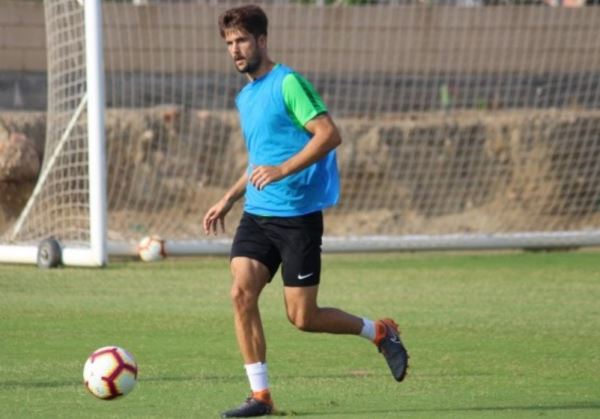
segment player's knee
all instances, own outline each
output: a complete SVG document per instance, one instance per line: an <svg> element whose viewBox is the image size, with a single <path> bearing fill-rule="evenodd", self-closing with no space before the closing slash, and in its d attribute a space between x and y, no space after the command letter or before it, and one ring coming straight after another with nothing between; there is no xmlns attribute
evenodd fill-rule
<svg viewBox="0 0 600 419"><path fill-rule="evenodd" d="M257 300L256 296L252 293L239 286L233 285L230 291L230 296L233 303L235 309L239 311L243 311L255 305Z"/></svg>
<svg viewBox="0 0 600 419"><path fill-rule="evenodd" d="M312 317L309 312L301 311L288 311L287 316L289 321L298 329L302 331L309 332L314 330L313 324Z"/></svg>

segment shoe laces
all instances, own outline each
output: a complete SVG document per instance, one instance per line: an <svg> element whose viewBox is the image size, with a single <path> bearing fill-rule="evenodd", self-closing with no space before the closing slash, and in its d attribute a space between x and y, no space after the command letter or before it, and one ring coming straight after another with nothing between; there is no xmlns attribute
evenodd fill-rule
<svg viewBox="0 0 600 419"><path fill-rule="evenodd" d="M257 402L267 404L271 406L273 406L273 402L271 398L270 393L267 393L267 397L262 396L259 392L255 393L253 391L247 399L246 398L246 403L251 403L252 399L253 400Z"/></svg>
<svg viewBox="0 0 600 419"><path fill-rule="evenodd" d="M378 346L385 337L389 335L388 329L390 329L398 335L400 334L399 330L398 325L395 321L389 318L379 319L375 324L376 326L376 335L374 343Z"/></svg>
<svg viewBox="0 0 600 419"><path fill-rule="evenodd" d="M389 327L397 334L399 334L399 326L393 319L387 318L381 320L382 322L383 323Z"/></svg>

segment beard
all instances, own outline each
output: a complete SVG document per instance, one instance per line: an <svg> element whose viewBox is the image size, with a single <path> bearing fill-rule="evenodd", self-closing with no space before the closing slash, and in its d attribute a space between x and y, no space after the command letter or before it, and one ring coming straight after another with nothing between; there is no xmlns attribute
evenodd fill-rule
<svg viewBox="0 0 600 419"><path fill-rule="evenodd" d="M236 63L235 64L236 68L239 72L243 74L250 73L254 73L260 66L262 62L262 59L259 54L255 54L249 57L244 57L245 63L240 66Z"/></svg>

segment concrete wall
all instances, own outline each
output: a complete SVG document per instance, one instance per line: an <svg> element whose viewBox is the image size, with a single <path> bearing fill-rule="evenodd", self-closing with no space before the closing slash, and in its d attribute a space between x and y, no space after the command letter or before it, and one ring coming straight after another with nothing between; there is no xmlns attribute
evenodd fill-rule
<svg viewBox="0 0 600 419"><path fill-rule="evenodd" d="M429 109L439 94L440 73L465 93L473 89L506 107L562 107L567 97L576 96L573 101L584 107L597 107L599 100L595 94L600 65L600 6L574 9L543 7L441 7L409 6L392 8L380 7L341 7L267 6L271 22L269 41L272 58L287 63L310 77L334 109L346 112L340 105L375 98L377 112L392 112ZM152 105L158 79L164 81L159 90L173 90L171 97L179 97L192 84L198 95L227 97L226 107L232 107L231 100L240 84L217 29L217 17L227 6L216 6L181 4L176 6L160 5L134 6L130 4L104 3L107 80L109 84L107 98L110 106L127 106L119 101L126 93L141 96L138 106ZM42 2L0 1L0 109L45 109L47 84L44 9ZM454 105L469 108L478 100L467 93ZM544 93L535 104L530 98L536 98L541 85ZM193 73L197 79L191 83L182 79ZM126 76L112 71L131 70ZM575 93L561 92L567 87Z"/></svg>
<svg viewBox="0 0 600 419"><path fill-rule="evenodd" d="M392 8L368 7L343 8L339 7L311 8L294 6L280 7L265 7L271 19L270 44L272 55L300 69L327 72L349 71L402 72L426 71L471 72L535 71L543 69L550 72L599 71L600 6L576 9L535 7L478 7L472 8L411 6ZM148 51L167 50L171 56L167 67L182 71L197 69L200 64L205 72L231 68L216 27L217 16L225 7L182 4L176 7L163 5L133 6L129 4L105 3L107 70L124 68L160 71L165 69L165 64ZM24 1L0 2L0 70L31 71L45 71L46 64L43 4Z"/></svg>
<svg viewBox="0 0 600 419"><path fill-rule="evenodd" d="M43 4L24 1L12 1L10 2L0 2L0 71L34 72L46 70L46 45Z"/></svg>

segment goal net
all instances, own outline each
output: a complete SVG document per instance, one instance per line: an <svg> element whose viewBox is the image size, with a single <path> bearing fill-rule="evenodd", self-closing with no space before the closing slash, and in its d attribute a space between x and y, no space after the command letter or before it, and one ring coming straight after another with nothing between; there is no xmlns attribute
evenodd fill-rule
<svg viewBox="0 0 600 419"><path fill-rule="evenodd" d="M410 1L260 2L269 16L269 49L271 57L302 72L321 93L344 139L337 153L342 179L342 201L326 213L325 250L583 246L600 244L600 42L600 7L549 7L543 4L486 6L476 1L425 5ZM134 253L136 242L148 233L164 237L172 253L225 251L243 207L238 204L227 218L226 234L217 238L204 236L201 223L204 212L221 197L246 168L246 157L233 98L247 80L235 70L217 29L217 17L236 1L172 1L102 2L106 157L106 235L111 253ZM48 110L45 160L38 186L21 216L1 238L9 244L34 243L51 235L65 244L86 245L90 240L89 158L88 109L93 98L87 92L84 9L78 0L45 0L48 47Z"/></svg>

